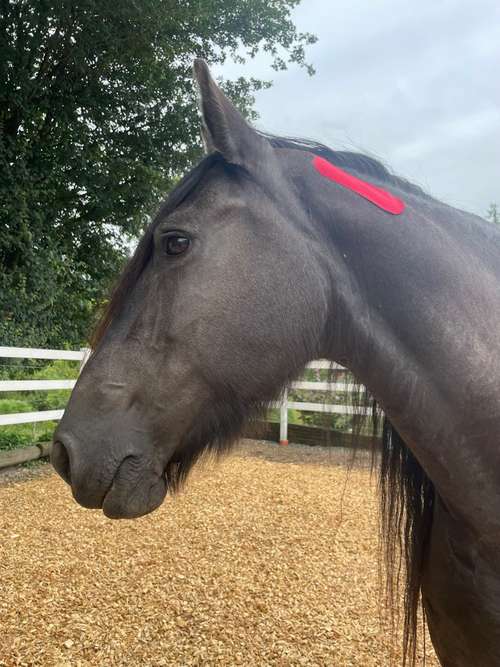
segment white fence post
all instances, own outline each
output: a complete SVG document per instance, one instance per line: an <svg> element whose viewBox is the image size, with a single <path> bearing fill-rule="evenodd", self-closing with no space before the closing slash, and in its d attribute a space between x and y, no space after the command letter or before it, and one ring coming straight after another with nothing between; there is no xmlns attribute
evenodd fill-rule
<svg viewBox="0 0 500 667"><path fill-rule="evenodd" d="M279 445L288 445L288 389L284 389L280 410L280 436Z"/></svg>
<svg viewBox="0 0 500 667"><path fill-rule="evenodd" d="M82 353L82 357L80 363L79 370L79 374L82 372L83 368L88 360L90 356L91 352L91 349L87 348L80 348L80 352Z"/></svg>

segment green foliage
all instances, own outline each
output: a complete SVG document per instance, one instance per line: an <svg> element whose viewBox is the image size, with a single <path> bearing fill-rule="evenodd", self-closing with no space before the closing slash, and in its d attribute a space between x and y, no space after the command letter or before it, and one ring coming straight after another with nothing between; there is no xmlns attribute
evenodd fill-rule
<svg viewBox="0 0 500 667"><path fill-rule="evenodd" d="M0 451L7 451L32 444L32 440L29 435L13 428L0 427Z"/></svg>
<svg viewBox="0 0 500 667"><path fill-rule="evenodd" d="M191 73L193 57L204 57L209 63L221 63L229 56L240 60L242 50L251 56L262 50L269 53L276 69L283 69L289 61L312 70L305 61L304 46L315 41L312 35L297 32L289 13L301 0L200 0L194 3L159 0L78 0L0 0L0 318L0 340L3 345L74 346L84 341L93 310L126 258L128 238L137 236L149 220L148 216L173 181L200 155L198 110ZM240 79L225 84L226 90L246 115L251 115L252 92L268 84L264 81Z"/></svg>
<svg viewBox="0 0 500 667"><path fill-rule="evenodd" d="M41 423L34 423L0 426L0 450L7 450L14 449L21 446L31 445L36 442L48 441L52 439L52 434L56 426L56 422L45 422ZM31 412L38 409L28 398L2 398L0 401L0 414L11 414L25 412Z"/></svg>
<svg viewBox="0 0 500 667"><path fill-rule="evenodd" d="M47 442L52 440L52 435L56 426L56 422L45 422L41 424L23 424L8 426L4 426L0 427L0 450L11 450L23 446L30 446L37 442ZM3 412L0 408L0 414Z"/></svg>
<svg viewBox="0 0 500 667"><path fill-rule="evenodd" d="M49 391L37 391L30 392L30 401L32 411L55 410L64 408L68 402L72 390L51 390Z"/></svg>
<svg viewBox="0 0 500 667"><path fill-rule="evenodd" d="M303 424L302 417L303 413L296 410L290 409L288 412L288 423L297 424ZM267 412L267 420L271 422L280 422L280 408L273 408Z"/></svg>
<svg viewBox="0 0 500 667"><path fill-rule="evenodd" d="M78 375L80 362L69 360L58 360L54 361L30 359L4 358L0 358L0 380L6 380L10 379L15 380L42 379L75 379Z"/></svg>
<svg viewBox="0 0 500 667"><path fill-rule="evenodd" d="M33 373L33 379L57 380L74 379L78 377L80 363L79 361L65 360L54 360L48 364Z"/></svg>
<svg viewBox="0 0 500 667"><path fill-rule="evenodd" d="M291 408L288 412L288 423L291 424L305 425L328 429L343 431L351 431L353 427L352 423L353 419L352 416L346 415L300 411ZM280 409L274 408L267 412L267 420L271 422L280 422Z"/></svg>
<svg viewBox="0 0 500 667"><path fill-rule="evenodd" d="M2 398L0 401L0 414L12 414L32 411L32 406L30 402L21 398Z"/></svg>

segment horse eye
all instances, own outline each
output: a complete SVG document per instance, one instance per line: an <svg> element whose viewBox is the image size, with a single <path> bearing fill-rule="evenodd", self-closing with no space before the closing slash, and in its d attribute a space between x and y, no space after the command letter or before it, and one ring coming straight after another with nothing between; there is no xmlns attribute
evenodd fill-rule
<svg viewBox="0 0 500 667"><path fill-rule="evenodd" d="M189 237L179 232L169 232L164 235L162 242L163 248L165 253L170 256L176 256L182 254L189 248L191 241Z"/></svg>

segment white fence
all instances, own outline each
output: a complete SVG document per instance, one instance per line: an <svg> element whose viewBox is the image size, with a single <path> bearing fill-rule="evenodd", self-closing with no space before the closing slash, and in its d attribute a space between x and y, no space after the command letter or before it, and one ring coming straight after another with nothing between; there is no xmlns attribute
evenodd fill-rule
<svg viewBox="0 0 500 667"><path fill-rule="evenodd" d="M293 409L301 411L331 413L349 415L362 414L364 410L341 404L326 404L319 402L308 402L290 401L288 397L288 391L285 391L281 402L274 405L280 408L280 443L287 444L288 420L288 410ZM80 370L89 356L89 349L83 349L76 351L5 347L0 347L0 357L7 358L20 358L62 360L75 360L80 361ZM72 389L77 380L7 380L0 382L0 392L64 389ZM58 420L63 416L64 409L35 412L29 412L0 415L0 426L7 425ZM349 393L354 390L354 384L346 382L327 382L319 381L297 381L292 383L290 388L311 391L327 391ZM321 360L311 362L306 368L311 369L322 369L345 370L343 367L328 361Z"/></svg>
<svg viewBox="0 0 500 667"><path fill-rule="evenodd" d="M80 362L80 370L88 357L89 350L83 349L77 351L8 347L0 347L0 358L21 358L53 360L75 360ZM0 384L0 392L69 389L74 387L76 380L2 380ZM8 414L0 414L0 426L58 420L62 417L64 410L49 410L37 412L28 412Z"/></svg>
<svg viewBox="0 0 500 667"><path fill-rule="evenodd" d="M319 402L308 402L290 401L288 397L289 389L284 391L281 403L277 404L276 407L280 407L280 444L288 444L288 410L293 409L303 411L350 415L359 415L366 414L366 409L343 404L326 404ZM358 390L358 386L351 382L296 381L290 384L290 389L300 389L310 391L320 391L351 393ZM306 368L311 369L339 370L346 371L344 367L334 363L324 360L318 360L308 364Z"/></svg>

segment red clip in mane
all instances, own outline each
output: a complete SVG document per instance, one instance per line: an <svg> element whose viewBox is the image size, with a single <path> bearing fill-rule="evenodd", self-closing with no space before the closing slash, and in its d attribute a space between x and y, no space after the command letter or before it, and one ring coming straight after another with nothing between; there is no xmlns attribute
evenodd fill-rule
<svg viewBox="0 0 500 667"><path fill-rule="evenodd" d="M354 176L316 155L312 161L315 169L323 176L358 194L386 212L396 215L400 214L405 210L405 205L403 201L386 191Z"/></svg>

